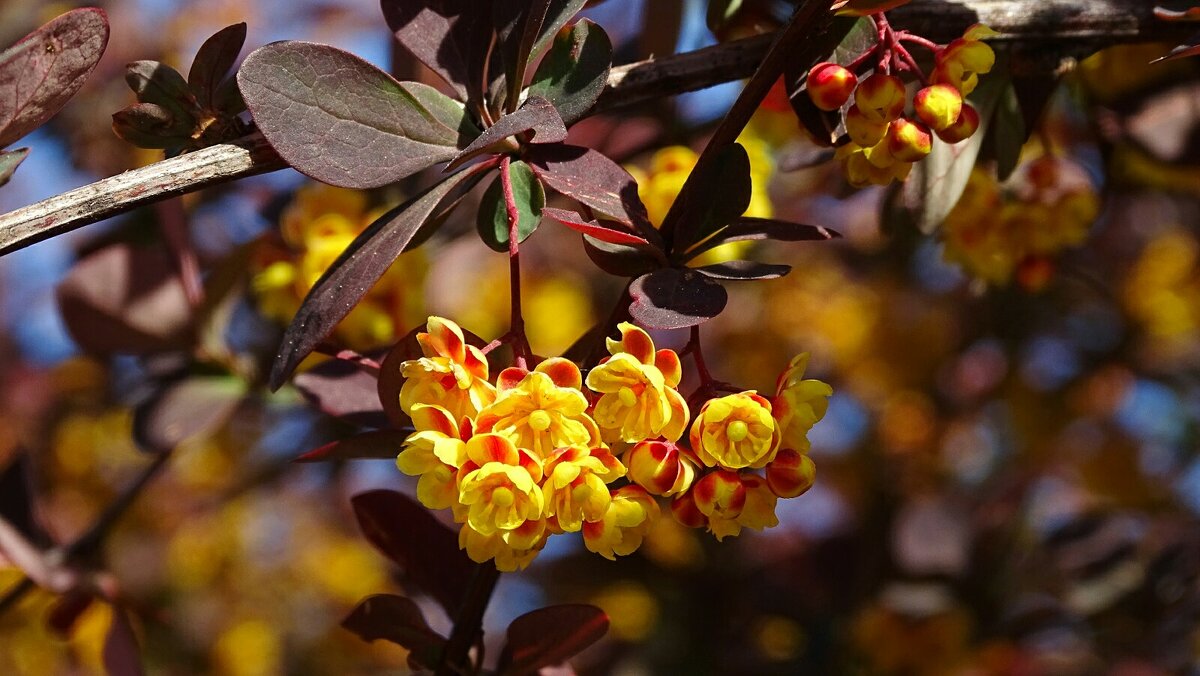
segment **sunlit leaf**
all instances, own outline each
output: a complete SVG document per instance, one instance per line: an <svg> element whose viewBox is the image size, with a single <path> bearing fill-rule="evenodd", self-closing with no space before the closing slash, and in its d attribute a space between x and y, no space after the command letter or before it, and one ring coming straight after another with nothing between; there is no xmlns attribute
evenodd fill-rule
<svg viewBox="0 0 1200 676"><path fill-rule="evenodd" d="M447 166L448 171L460 166L468 160L479 155L504 139L527 132L532 133L531 141L535 143L558 143L566 138L567 130L558 112L550 102L540 97L531 97L518 110L503 116L460 151Z"/></svg>
<svg viewBox="0 0 1200 676"><path fill-rule="evenodd" d="M492 27L492 0L383 0L381 4L387 24L401 45L453 87L463 101L470 100L485 88L487 83L481 82L483 63L488 49Z"/></svg>
<svg viewBox="0 0 1200 676"><path fill-rule="evenodd" d="M606 33L597 25L585 19L576 23L570 31L565 31L556 38L550 51L536 72L529 90L530 95L540 96L550 101L559 112L565 124L569 125L581 118L591 109L606 85L612 59L612 45Z"/></svg>
<svg viewBox="0 0 1200 676"><path fill-rule="evenodd" d="M1179 11L1172 10L1165 8L1155 6L1152 12L1156 18L1166 21L1200 21L1200 7L1194 7Z"/></svg>
<svg viewBox="0 0 1200 676"><path fill-rule="evenodd" d="M517 230L519 243L531 235L539 225L545 203L545 191L533 170L524 161L514 161L509 165L509 175L515 204L519 217ZM493 250L504 252L509 250L510 221L501 178L498 176L483 196L477 216L477 228L481 238Z"/></svg>
<svg viewBox="0 0 1200 676"><path fill-rule="evenodd" d="M338 359L330 359L295 376L293 384L307 400L324 413L362 427L384 427L388 423L378 397L376 377L349 361Z"/></svg>
<svg viewBox="0 0 1200 676"><path fill-rule="evenodd" d="M365 598L341 623L343 627L368 642L382 639L395 643L409 650L411 659L423 666L431 668L438 664L446 639L430 628L416 603L405 597L387 594L379 594Z"/></svg>
<svg viewBox="0 0 1200 676"><path fill-rule="evenodd" d="M21 148L10 151L0 151L0 186L5 185L9 180L18 167L24 160L28 156L29 148Z"/></svg>
<svg viewBox="0 0 1200 676"><path fill-rule="evenodd" d="M410 430L376 430L355 435L334 441L307 452L298 457L295 461L307 463L339 460L374 459L388 459L394 461L403 447L403 443L410 433Z"/></svg>
<svg viewBox="0 0 1200 676"><path fill-rule="evenodd" d="M482 175L476 167L448 177L407 202L387 212L364 230L329 267L309 292L285 333L273 366L270 380L271 388L278 388L306 356L322 341L368 292L443 205L454 200L457 192L470 190Z"/></svg>
<svg viewBox="0 0 1200 676"><path fill-rule="evenodd" d="M238 71L238 83L258 127L281 157L296 169L320 181L344 187L363 188L383 186L458 155L460 145L478 134L462 105L428 86L411 82L402 83L358 57L328 45L289 41L268 44L249 55Z"/></svg>
<svg viewBox="0 0 1200 676"><path fill-rule="evenodd" d="M243 47L247 33L247 25L243 22L226 27L209 37L198 50L188 74L187 82L203 107L212 107L217 98L219 87L232 70Z"/></svg>
<svg viewBox="0 0 1200 676"><path fill-rule="evenodd" d="M584 604L565 604L539 609L516 618L507 629L507 641L498 671L505 676L517 676L537 673L538 669L563 663L600 639L607 632L609 623L607 615L600 608Z"/></svg>
<svg viewBox="0 0 1200 676"><path fill-rule="evenodd" d="M723 244L740 241L771 240L789 242L826 240L842 237L838 232L819 226L779 220L748 217L741 217L716 232L713 236L686 252L689 259Z"/></svg>
<svg viewBox="0 0 1200 676"><path fill-rule="evenodd" d="M431 596L452 616L457 612L467 591L470 578L475 566L458 546L457 534L441 523L425 508L411 498L395 491L375 490L353 496L352 505L361 529L368 540L384 554L403 568L407 576L423 591Z"/></svg>
<svg viewBox="0 0 1200 676"><path fill-rule="evenodd" d="M601 216L631 226L641 235L654 236L653 242L657 242L657 234L649 223L646 208L639 197L637 183L625 169L606 156L592 149L563 144L531 148L528 159L547 187L585 205Z"/></svg>
<svg viewBox="0 0 1200 676"><path fill-rule="evenodd" d="M689 269L663 268L637 278L632 284L629 291L633 300L630 306L630 315L640 324L648 328L661 329L685 328L703 323L718 315L724 308L729 297L723 286L700 273Z"/></svg>
<svg viewBox="0 0 1200 676"><path fill-rule="evenodd" d="M494 16L497 33L497 51L505 65L505 76L508 87L506 95L508 101L517 100L522 90L533 47L542 28L551 0L493 0Z"/></svg>
<svg viewBox="0 0 1200 676"><path fill-rule="evenodd" d="M620 224L583 219L576 212L552 208L543 209L543 214L574 230L602 241L614 244L639 245L649 244L645 239L615 226Z"/></svg>
<svg viewBox="0 0 1200 676"><path fill-rule="evenodd" d="M1169 53L1150 62L1151 64L1171 60L1175 60L1200 55L1200 40L1200 36L1193 35L1187 43L1174 47Z"/></svg>
<svg viewBox="0 0 1200 676"><path fill-rule="evenodd" d="M109 36L109 25L104 11L96 8L86 8L67 12L39 28L0 54L0 121L0 148L7 146L43 124L61 109L82 86L103 55Z"/></svg>

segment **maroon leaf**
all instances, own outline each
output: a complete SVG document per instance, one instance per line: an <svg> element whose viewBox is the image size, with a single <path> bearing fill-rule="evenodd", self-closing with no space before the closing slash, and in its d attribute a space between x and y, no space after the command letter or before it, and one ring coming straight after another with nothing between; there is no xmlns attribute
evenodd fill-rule
<svg viewBox="0 0 1200 676"><path fill-rule="evenodd" d="M91 594L76 590L72 590L56 600L47 614L46 620L48 628L64 639L69 639L76 621L91 606L95 599Z"/></svg>
<svg viewBox="0 0 1200 676"><path fill-rule="evenodd" d="M247 24L243 22L226 27L209 37L198 50L188 75L188 83L203 107L212 107L217 99L218 88L233 68L245 42L247 31Z"/></svg>
<svg viewBox="0 0 1200 676"><path fill-rule="evenodd" d="M508 101L517 100L524 86L525 75L530 59L531 52L542 28L551 0L494 0L494 11L498 42L497 51L501 56L505 65L505 75L508 87L506 94Z"/></svg>
<svg viewBox="0 0 1200 676"><path fill-rule="evenodd" d="M370 188L388 184L458 155L458 145L477 133L462 105L428 86L412 82L401 83L359 57L327 45L289 41L270 44L248 55L238 72L238 84L258 127L281 157L301 172L326 183L353 188Z"/></svg>
<svg viewBox="0 0 1200 676"><path fill-rule="evenodd" d="M168 109L153 103L139 103L116 112L112 116L112 127L115 134L130 143L143 148L169 148L180 145L190 140L191 126L185 123L182 127L176 123L175 117Z"/></svg>
<svg viewBox="0 0 1200 676"><path fill-rule="evenodd" d="M548 187L591 208L599 215L632 226L641 234L646 235L651 242L658 243L657 233L649 223L646 209L639 196L636 181L623 167L597 151L579 146L558 144L531 148L528 160Z"/></svg>
<svg viewBox="0 0 1200 676"><path fill-rule="evenodd" d="M68 331L84 351L95 354L123 352L137 354L179 349L192 343L190 307L172 257L163 249L116 244L99 250L75 264L57 290L59 307Z"/></svg>
<svg viewBox="0 0 1200 676"><path fill-rule="evenodd" d="M413 240L424 225L438 213L441 204L454 201L456 191L467 191L479 180L486 165L478 165L471 169L449 177L407 202L384 214L361 233L333 263L311 289L285 333L271 373L270 386L277 389L299 364L336 326L354 307Z"/></svg>
<svg viewBox="0 0 1200 676"><path fill-rule="evenodd" d="M79 89L94 69L104 52L109 36L109 27L105 11L95 8L86 8L67 12L34 31L0 55L0 148L5 147L41 125L58 112Z"/></svg>
<svg viewBox="0 0 1200 676"><path fill-rule="evenodd" d="M617 227L619 224L612 222L602 222L594 219L586 220L574 212L555 208L543 208L543 215L555 220L572 229L602 241L613 244L642 245L648 244L647 240Z"/></svg>
<svg viewBox="0 0 1200 676"><path fill-rule="evenodd" d="M228 376L194 376L170 383L134 411L133 432L139 447L154 452L166 452L173 449L186 439L215 432L229 420L247 393L247 385L242 379Z"/></svg>
<svg viewBox="0 0 1200 676"><path fill-rule="evenodd" d="M842 237L837 232L823 227L778 220L749 217L741 217L718 231L710 238L688 250L686 254L689 259L723 244L740 241L771 240L788 242L825 240Z"/></svg>
<svg viewBox="0 0 1200 676"><path fill-rule="evenodd" d="M415 57L449 83L464 101L470 100L484 89L481 80L483 64L492 28L492 0L382 0L382 9L387 23L398 41Z"/></svg>
<svg viewBox="0 0 1200 676"><path fill-rule="evenodd" d="M527 132L533 132L532 143L558 143L566 138L567 132L562 120L554 106L548 100L538 97L531 97L517 111L503 116L476 138L452 159L446 167L447 171L453 170L467 161L485 152L492 146L509 137Z"/></svg>
<svg viewBox="0 0 1200 676"><path fill-rule="evenodd" d="M355 514L365 537L385 555L402 567L409 578L423 591L431 596L452 616L456 613L463 601L472 572L475 566L459 548L457 535L434 517L429 511L409 497L394 491L376 490L357 495L351 499Z"/></svg>
<svg viewBox="0 0 1200 676"><path fill-rule="evenodd" d="M507 629L507 641L498 671L505 676L517 676L536 673L539 668L561 664L597 641L607 632L609 624L608 616L599 608L585 604L566 604L539 609L516 618Z"/></svg>
<svg viewBox="0 0 1200 676"><path fill-rule="evenodd" d="M689 269L663 268L637 278L631 285L629 291L633 301L630 306L630 316L646 328L662 329L683 328L701 324L718 315L724 308L728 300L727 293L723 286L700 273Z"/></svg>
<svg viewBox="0 0 1200 676"><path fill-rule="evenodd" d="M382 428L389 424L379 400L377 378L353 363L338 359L331 359L297 375L292 382L303 396L320 410L328 415L342 419L357 426Z"/></svg>
<svg viewBox="0 0 1200 676"><path fill-rule="evenodd" d="M612 275L627 277L636 277L661 268L663 263L661 252L649 246L639 246L609 243L584 234L583 241L585 252L596 266Z"/></svg>
<svg viewBox="0 0 1200 676"><path fill-rule="evenodd" d="M11 151L0 151L0 186L6 185L17 168L27 156L29 152L29 148L21 148Z"/></svg>
<svg viewBox="0 0 1200 676"><path fill-rule="evenodd" d="M416 603L405 597L380 593L364 599L341 624L346 629L368 642L381 639L393 642L411 651L410 658L426 668L437 667L446 639L430 628Z"/></svg>
<svg viewBox="0 0 1200 676"><path fill-rule="evenodd" d="M710 278L728 280L741 281L775 279L787 275L791 270L791 266L758 262L745 260L734 260L693 268L698 272Z"/></svg>
<svg viewBox="0 0 1200 676"><path fill-rule="evenodd" d="M1198 55L1200 52L1200 36L1194 35L1190 37L1188 43L1174 47L1168 54L1153 60L1149 63L1153 64L1163 61L1174 60Z"/></svg>
<svg viewBox="0 0 1200 676"><path fill-rule="evenodd" d="M114 607L113 612L112 622L105 640L102 657L106 673L110 676L140 676L144 674L138 643L125 611L118 607Z"/></svg>
<svg viewBox="0 0 1200 676"><path fill-rule="evenodd" d="M568 126L580 119L593 107L606 85L611 65L613 50L609 37L599 26L585 19L577 22L571 30L564 32L555 39L552 50L536 71L529 90L530 94L544 97L552 102Z"/></svg>
<svg viewBox="0 0 1200 676"><path fill-rule="evenodd" d="M395 460L411 430L374 430L331 442L299 456L295 461L304 463L364 459L388 459Z"/></svg>
<svg viewBox="0 0 1200 676"><path fill-rule="evenodd" d="M1160 20L1169 21L1200 21L1200 7L1194 7L1180 11L1176 11L1161 7L1155 7L1153 10L1153 15Z"/></svg>
<svg viewBox="0 0 1200 676"><path fill-rule="evenodd" d="M7 522L35 546L47 546L51 544L51 539L35 516L33 486L31 482L31 465L28 453L19 450L15 457L4 469L0 470L0 517Z"/></svg>
<svg viewBox="0 0 1200 676"><path fill-rule="evenodd" d="M702 241L743 214L750 204L752 187L749 158L744 148L738 143L733 143L716 152L711 161L697 167L687 181L696 186L687 193L687 197L681 192L680 199L687 199L686 203L678 206L679 211L675 250L684 251L693 243Z"/></svg>
<svg viewBox="0 0 1200 676"><path fill-rule="evenodd" d="M179 72L168 66L156 61L143 60L130 63L126 67L125 79L136 95L139 102L153 104L168 111L172 125L167 131L174 134L191 134L198 122L197 117L200 113L195 98L187 82Z"/></svg>

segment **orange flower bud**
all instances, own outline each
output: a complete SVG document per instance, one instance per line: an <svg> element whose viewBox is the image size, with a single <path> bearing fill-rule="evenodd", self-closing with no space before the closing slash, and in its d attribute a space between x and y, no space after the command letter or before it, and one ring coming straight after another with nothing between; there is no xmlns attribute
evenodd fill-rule
<svg viewBox="0 0 1200 676"><path fill-rule="evenodd" d="M857 83L857 78L851 71L839 65L828 62L817 63L809 72L806 80L808 94L816 106L822 110L833 111L845 104L854 90Z"/></svg>
<svg viewBox="0 0 1200 676"><path fill-rule="evenodd" d="M904 84L898 76L875 73L860 83L855 92L855 104L868 119L875 122L888 122L896 119L903 113L906 96Z"/></svg>
<svg viewBox="0 0 1200 676"><path fill-rule="evenodd" d="M950 126L937 132L940 139L948 143L956 143L972 136L978 129L980 122L980 118L976 109L968 103L964 102L958 119Z"/></svg>
<svg viewBox="0 0 1200 676"><path fill-rule="evenodd" d="M690 528L699 528L707 525L709 519L699 510L691 490L677 496L671 503L672 514L679 523Z"/></svg>
<svg viewBox="0 0 1200 676"><path fill-rule="evenodd" d="M856 105L847 110L844 121L847 132L853 142L865 148L876 145L884 136L888 129L889 123L885 121L878 121L870 120Z"/></svg>
<svg viewBox="0 0 1200 676"><path fill-rule="evenodd" d="M954 88L945 84L935 84L918 91L914 97L914 110L921 121L936 131L941 131L953 125L959 118L963 105L962 95Z"/></svg>
<svg viewBox="0 0 1200 676"><path fill-rule="evenodd" d="M814 484L816 468L812 460L806 455L792 449L782 449L777 455L775 460L766 467L766 481L773 493L782 498L791 498L799 496L808 490Z"/></svg>
<svg viewBox="0 0 1200 676"><path fill-rule="evenodd" d="M668 497L688 490L695 478L695 467L691 460L687 460L682 449L671 442L660 441L644 441L632 447L625 459L628 466L628 475L631 480L647 489L652 494Z"/></svg>
<svg viewBox="0 0 1200 676"><path fill-rule="evenodd" d="M700 512L709 517L724 519L735 519L743 510L746 500L746 489L736 471L720 469L707 474L697 481L691 493Z"/></svg>
<svg viewBox="0 0 1200 676"><path fill-rule="evenodd" d="M899 118L890 126L887 138L888 150L895 159L905 162L916 162L927 156L932 151L932 137L928 127L919 122L912 121L906 118Z"/></svg>

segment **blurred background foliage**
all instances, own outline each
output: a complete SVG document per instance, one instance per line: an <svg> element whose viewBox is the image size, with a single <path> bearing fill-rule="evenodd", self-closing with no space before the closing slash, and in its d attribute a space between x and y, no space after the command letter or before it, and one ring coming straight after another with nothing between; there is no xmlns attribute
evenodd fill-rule
<svg viewBox="0 0 1200 676"><path fill-rule="evenodd" d="M588 555L577 540L559 537L528 571L504 577L486 623L496 636L513 616L553 601L594 602L612 616L610 637L575 661L581 673L660 674L1165 674L1200 669L1200 264L1198 69L1189 61L1147 66L1171 44L1105 49L1064 74L1013 175L1002 183L984 162L941 233L925 237L895 217L884 189L849 190L832 162L801 169L813 152L779 97L769 98L742 137L754 166L753 214L827 225L846 236L831 245L774 245L761 256L796 267L786 279L732 287L730 310L704 328L716 377L766 391L794 353L811 351L810 373L835 385L828 416L811 434L819 481L808 494L781 504L778 528L716 543L663 518L638 555L613 563ZM144 465L156 438L175 446L170 462L104 542L101 564L115 575L152 674L369 674L405 670L403 649L361 642L337 624L363 595L403 589L403 581L357 533L348 498L366 487L415 488L388 460L300 466L290 460L352 428L307 404L295 387L267 395L260 375L300 298L351 237L417 183L370 194L327 188L288 170L188 196L172 210L148 209L0 259L0 466L28 457L39 523L59 543L82 532ZM183 68L204 38L229 23L248 22L250 47L286 37L328 41L411 77L413 65L396 58L375 4L337 0L107 0L115 37L95 77L54 122L26 140L35 152L0 195L4 211L159 158L114 137L108 116L133 100L120 76L126 61L154 58ZM135 357L99 348L60 307L55 290L82 256L132 242L162 247L159 225L184 217L192 250L208 280L229 273L227 310L194 350ZM435 312L490 340L507 328L506 261L475 240L468 208L428 246L405 256L334 334L337 344L367 353L389 346ZM600 147L634 172L652 217L661 219L733 89L721 87L588 120L572 131L575 141ZM593 269L573 233L545 227L526 247L526 319L535 352L558 355L609 310L621 283ZM100 649L112 612L93 603L64 635L46 624L55 598L38 590L0 615L0 674L101 674ZM610 0L587 11L611 33L625 61L711 42L701 2ZM9 43L71 4L9 1L0 8L0 42ZM230 396L185 400L183 418L213 412L207 423L179 431L180 414L147 409L179 383L199 380ZM0 591L15 585L21 575L0 559ZM744 33L771 27L765 9L737 29ZM437 629L449 624L432 602L422 604ZM681 349L687 336L664 333L654 340ZM642 20L673 27L643 33Z"/></svg>

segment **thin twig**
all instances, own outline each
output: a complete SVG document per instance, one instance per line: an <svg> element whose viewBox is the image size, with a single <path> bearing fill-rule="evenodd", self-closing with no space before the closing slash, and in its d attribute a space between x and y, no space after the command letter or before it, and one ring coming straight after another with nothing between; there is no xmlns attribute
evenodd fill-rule
<svg viewBox="0 0 1200 676"><path fill-rule="evenodd" d="M499 578L500 574L493 562L489 561L477 565L462 606L456 615L452 632L445 646L440 665L436 671L436 676L454 676L458 674L469 673L467 659L471 647L482 630L482 619Z"/></svg>

